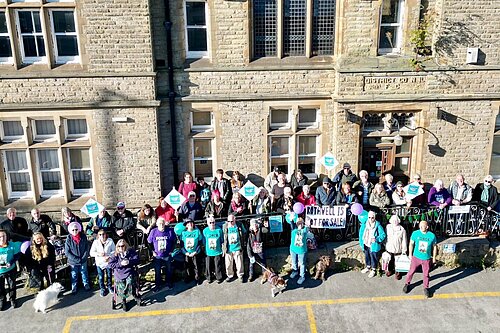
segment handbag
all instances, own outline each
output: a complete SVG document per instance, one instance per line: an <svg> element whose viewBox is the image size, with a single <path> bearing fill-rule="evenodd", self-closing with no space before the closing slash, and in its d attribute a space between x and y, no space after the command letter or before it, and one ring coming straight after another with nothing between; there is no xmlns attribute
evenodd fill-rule
<svg viewBox="0 0 500 333"><path fill-rule="evenodd" d="M410 258L406 255L398 255L400 256L395 256L395 268L396 272L401 272L406 273L409 271L411 262Z"/></svg>
<svg viewBox="0 0 500 333"><path fill-rule="evenodd" d="M382 255L382 270L386 271L388 270L388 266L391 259L391 256L389 252L385 251L384 251Z"/></svg>

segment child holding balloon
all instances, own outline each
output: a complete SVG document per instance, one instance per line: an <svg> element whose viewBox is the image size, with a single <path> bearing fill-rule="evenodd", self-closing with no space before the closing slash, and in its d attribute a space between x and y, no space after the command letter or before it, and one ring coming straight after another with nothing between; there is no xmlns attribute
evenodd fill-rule
<svg viewBox="0 0 500 333"><path fill-rule="evenodd" d="M29 241L24 244L20 242L15 242L9 241L9 237L6 231L0 228L0 311L4 311L4 305L6 298L5 282L7 282L9 289L9 298L12 308L16 308L16 275L17 271L16 266L16 262L19 258L22 246L25 251L29 245Z"/></svg>

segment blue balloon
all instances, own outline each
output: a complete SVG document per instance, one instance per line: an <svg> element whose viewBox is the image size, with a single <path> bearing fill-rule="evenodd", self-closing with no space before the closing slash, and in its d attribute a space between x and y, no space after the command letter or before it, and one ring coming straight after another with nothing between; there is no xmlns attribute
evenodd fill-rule
<svg viewBox="0 0 500 333"><path fill-rule="evenodd" d="M289 212L285 215L285 220L290 224L293 222L291 221L296 222L297 220L297 214L293 212Z"/></svg>
<svg viewBox="0 0 500 333"><path fill-rule="evenodd" d="M363 211L362 213L358 215L358 218L361 223L366 223L366 222L368 219L368 212L364 210Z"/></svg>
<svg viewBox="0 0 500 333"><path fill-rule="evenodd" d="M177 223L174 228L174 231L176 235L180 236L185 229L186 231L186 227L182 224L184 223L179 222L181 223Z"/></svg>

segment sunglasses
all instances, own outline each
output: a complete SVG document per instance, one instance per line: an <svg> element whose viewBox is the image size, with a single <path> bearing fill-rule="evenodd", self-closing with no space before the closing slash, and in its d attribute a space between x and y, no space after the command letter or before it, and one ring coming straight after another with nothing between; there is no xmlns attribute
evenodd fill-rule
<svg viewBox="0 0 500 333"><path fill-rule="evenodd" d="M107 234L99 233L101 234L97 234L100 236L107 236Z"/></svg>
<svg viewBox="0 0 500 333"><path fill-rule="evenodd" d="M124 245L118 245L115 247L119 248L123 248L126 246Z"/></svg>
<svg viewBox="0 0 500 333"><path fill-rule="evenodd" d="M215 222L208 222L208 224L215 224Z"/></svg>
<svg viewBox="0 0 500 333"><path fill-rule="evenodd" d="M375 217L371 216L367 217L370 219L375 219Z"/></svg>
<svg viewBox="0 0 500 333"><path fill-rule="evenodd" d="M77 229L71 229L71 231L80 231Z"/></svg>
<svg viewBox="0 0 500 333"><path fill-rule="evenodd" d="M485 182L491 184L493 182L491 181L486 181L485 179Z"/></svg>

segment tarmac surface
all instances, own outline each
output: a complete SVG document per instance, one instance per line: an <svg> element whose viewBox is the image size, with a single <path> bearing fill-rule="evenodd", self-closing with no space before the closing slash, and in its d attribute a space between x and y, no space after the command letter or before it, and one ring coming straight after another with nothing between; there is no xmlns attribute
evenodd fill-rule
<svg viewBox="0 0 500 333"><path fill-rule="evenodd" d="M145 306L139 308L134 301L129 302L132 307L128 312L111 309L111 295L101 298L98 291L86 292L82 290L75 296L65 291L59 303L52 307L47 314L35 313L33 307L33 295L23 295L23 291L19 289L18 308L0 312L0 326L10 333L21 332L196 332L500 332L500 270L450 269L441 267L431 272L431 284L432 298L428 299L423 295L422 273L415 274L410 293L405 295L402 291L404 280L397 281L392 277L379 276L372 278L357 271L330 274L325 282L313 280L308 277L303 285L298 286L295 279L289 279L287 289L273 298L269 284L260 285L260 280L244 283L238 281L197 285L193 283L176 282L173 290L153 293L148 282L142 286Z"/></svg>

